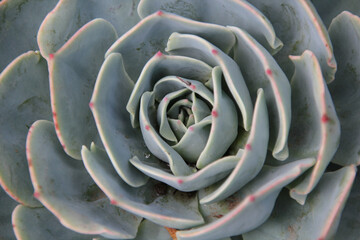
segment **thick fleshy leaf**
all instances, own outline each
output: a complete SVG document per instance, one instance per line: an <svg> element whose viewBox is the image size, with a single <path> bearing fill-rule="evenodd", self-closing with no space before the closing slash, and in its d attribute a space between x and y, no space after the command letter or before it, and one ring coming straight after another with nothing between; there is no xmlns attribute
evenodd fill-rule
<svg viewBox="0 0 360 240"><path fill-rule="evenodd" d="M223 178L231 172L237 164L243 153L241 150L236 156L229 156L219 159L196 172L188 176L175 176L167 171L167 169L162 167L159 163L155 165L152 161L141 161L135 158L131 160L132 164L145 174L152 178L165 183L181 191L188 192L199 190L203 188L207 187Z"/></svg>
<svg viewBox="0 0 360 240"><path fill-rule="evenodd" d="M255 177L260 171L263 166L266 156L269 137L269 119L266 106L264 93L263 89L259 89L254 111L253 121L249 137L248 137L243 154L236 166L227 179L213 192L200 199L200 204L207 204L222 200L236 192Z"/></svg>
<svg viewBox="0 0 360 240"><path fill-rule="evenodd" d="M230 197L222 201L212 204L200 205L202 213L206 215L207 224L200 227L189 230L181 231L176 232L179 240L212 240L230 236L238 235L251 230L262 224L270 215L275 203L275 201L282 188L292 181L314 164L314 159L304 159L278 167L271 167L265 166L256 178L249 183L242 189ZM200 196L205 193L206 195L206 189Z"/></svg>
<svg viewBox="0 0 360 240"><path fill-rule="evenodd" d="M91 101L91 104L94 117L101 139L115 169L124 181L133 187L137 187L145 184L147 178L134 168L128 161L135 155L139 158L143 158L148 151L144 143L140 130L132 128L129 116L124 104L128 99L133 88L134 84L127 75L124 69L121 54L114 53L107 58L102 66L98 76Z"/></svg>
<svg viewBox="0 0 360 240"><path fill-rule="evenodd" d="M113 52L120 52L125 60L125 69L133 81L137 80L146 62L159 51L162 51L166 46L167 41L171 33L178 32L194 34L202 37L221 49L226 52L230 51L235 41L233 34L226 28L218 25L203 23L184 18L176 15L160 11L147 17L141 21L133 28L125 34L120 37L111 47L106 54L106 56Z"/></svg>
<svg viewBox="0 0 360 240"><path fill-rule="evenodd" d="M117 207L111 205L89 175L80 161L75 161L64 153L61 145L58 140L52 123L44 120L39 120L33 124L29 131L26 144L27 150L27 157L29 162L31 178L35 189L34 196L49 210L58 218L63 225L72 230L85 234L100 234L105 237L116 238L131 238L135 237L141 218L135 216Z"/></svg>
<svg viewBox="0 0 360 240"><path fill-rule="evenodd" d="M150 179L147 184L138 188L134 188L126 184L117 174L113 168L105 152L98 148L93 144L90 151L84 147L82 151L85 166L94 180L106 195L111 199L111 203L120 207L132 213L150 220L160 225L172 228L182 229L192 227L203 223L202 217L198 209L198 201L195 195L178 192L162 183Z"/></svg>
<svg viewBox="0 0 360 240"><path fill-rule="evenodd" d="M101 19L95 19L84 26L60 49L49 57L50 86L51 96L51 103L54 116L54 121L58 137L64 148L65 152L75 159L81 159L81 145L89 145L93 141L97 142L99 138L89 106L90 100L97 76L102 63L105 52L111 44L115 41L117 37L114 29L110 23Z"/></svg>
<svg viewBox="0 0 360 240"><path fill-rule="evenodd" d="M360 176L358 172L354 182L349 196L344 209L342 212L340 222L334 239L338 239L345 238L348 240L357 240L358 236L360 236L360 215L356 213L358 213L358 209L360 209Z"/></svg>
<svg viewBox="0 0 360 240"><path fill-rule="evenodd" d="M291 118L291 91L289 81L282 70L270 54L246 32L238 28L230 27L237 39L234 51L234 59L239 66L243 75L253 101L256 99L256 95L259 88L263 88L265 95L268 108L270 125L270 147L273 151L273 155L276 159L285 160L288 156L288 152L287 141Z"/></svg>
<svg viewBox="0 0 360 240"><path fill-rule="evenodd" d="M293 187L290 194L295 199L302 204L305 202L306 196L315 187L338 148L340 136L340 124L331 98L326 84L323 78L320 67L315 55L309 51L305 51L302 56L290 56L295 65L295 73L291 83L292 89L292 124L289 135L289 149L293 149L290 153L290 160L312 157L317 158L316 166L306 173L304 178Z"/></svg>
<svg viewBox="0 0 360 240"><path fill-rule="evenodd" d="M15 238L14 232L13 230L13 226L11 223L11 217L13 209L17 206L18 203L9 197L4 190L0 187L0 224L1 228L0 235L0 239L9 240L14 240Z"/></svg>
<svg viewBox="0 0 360 240"><path fill-rule="evenodd" d="M253 106L251 100L250 95L238 65L235 63L236 62L214 45L199 36L187 34L173 33L169 38L166 50L171 54L179 55L183 55L200 59L212 66L220 66L225 79L226 84L239 108L241 112L243 120L243 126L245 130L249 130L251 125L251 119L253 112Z"/></svg>
<svg viewBox="0 0 360 240"><path fill-rule="evenodd" d="M341 135L339 148L332 161L338 164L345 166L351 164L360 165L360 18L348 12L344 12L334 19L329 29L329 33L334 46L334 52L335 56L338 61L338 70L335 76L337 78L328 86L341 124Z"/></svg>
<svg viewBox="0 0 360 240"><path fill-rule="evenodd" d="M169 146L159 135L150 120L148 115L152 115L149 110L154 108L154 101L153 94L147 92L142 95L141 101L140 112L140 128L146 145L149 150L153 154L158 158L169 164L169 166L174 175L179 176L186 176L190 174L191 170L179 153Z"/></svg>
<svg viewBox="0 0 360 240"><path fill-rule="evenodd" d="M258 10L246 1L240 0L231 0L227 1L219 0L202 0L198 1L184 0L180 1L174 0L143 0L139 2L138 10L139 16L143 18L158 10L162 10L177 14L188 18L203 22L212 23L227 26L227 25L239 27L247 31L266 47L269 51L276 52L282 47L282 43L275 35L274 29L268 19Z"/></svg>
<svg viewBox="0 0 360 240"><path fill-rule="evenodd" d="M39 28L39 27L47 13L55 6L57 0L49 0L45 1L41 0L34 0L30 1L26 0L4 0L0 2L0 37L0 51L1 55L0 62L0 72L15 58L26 51L33 50L37 50L38 48L36 40L36 34ZM36 14L34 14L34 9L36 9Z"/></svg>
<svg viewBox="0 0 360 240"><path fill-rule="evenodd" d="M138 125L137 113L138 114L141 96L145 91L150 91L154 86L157 81L162 78L170 75L179 76L185 78L194 79L203 82L207 81L211 76L211 67L205 63L196 59L180 56L171 56L165 55L159 52L149 60L143 68L138 80L136 82L134 89L131 94L128 102L126 107L131 115L132 121L134 126ZM168 89L165 94L169 93Z"/></svg>
<svg viewBox="0 0 360 240"><path fill-rule="evenodd" d="M197 168L201 169L210 163L222 157L227 150L235 139L237 135L238 123L237 109L234 104L232 99L223 91L222 84L222 72L221 68L217 66L218 67L213 68L212 75L212 80L214 96L214 102L212 112L211 111L212 121L211 128L208 140L204 149L197 160L196 164Z"/></svg>
<svg viewBox="0 0 360 240"><path fill-rule="evenodd" d="M0 75L0 94L1 98L0 105L0 150L1 154L0 169L0 183L7 193L17 201L27 206L42 206L32 195L33 189L31 184L27 161L26 162L25 147L26 135L32 123L38 119L45 119L50 120L52 117L50 105L50 100L48 74L46 61L42 58L39 53L30 51L21 55L12 62Z"/></svg>
<svg viewBox="0 0 360 240"><path fill-rule="evenodd" d="M50 213L46 208L30 208L20 205L18 205L14 210L12 216L12 220L14 227L14 231L17 239L26 240L50 240L48 239L57 240L89 240L92 236L80 234L76 232L70 230L64 227L55 216Z"/></svg>
<svg viewBox="0 0 360 240"><path fill-rule="evenodd" d="M77 30L87 23L96 18L102 18L110 22L116 30L119 37L140 21L140 19L136 11L139 0L108 0L104 1L90 0L60 0L54 9L47 15L38 32L38 43L42 54L46 59L51 54L59 50Z"/></svg>
<svg viewBox="0 0 360 240"><path fill-rule="evenodd" d="M276 54L275 58L288 77L289 79L292 76L294 69L292 62L288 58L289 55L300 55L306 50L313 51L319 61L326 82L330 82L334 79L334 75L336 71L336 62L333 55L331 43L326 29L313 6L309 0L287 1L289 0L248 0L252 4L265 14L272 23L277 35L284 43L284 47Z"/></svg>
<svg viewBox="0 0 360 240"><path fill-rule="evenodd" d="M160 102L158 106L157 113L157 122L159 126L159 132L161 136L169 141L176 143L178 143L178 141L177 137L180 133L175 133L170 125L168 116L168 112L167 110L170 102L183 95L188 93L190 91L187 89L180 89L180 90L173 92L171 92L164 96L164 97ZM181 101L187 101L186 104L191 104L188 99L187 100L186 98ZM184 124L179 120L179 124L182 123L186 130L185 131L187 130ZM172 106L173 109L173 107L176 103Z"/></svg>
<svg viewBox="0 0 360 240"><path fill-rule="evenodd" d="M359 0L343 0L339 1L335 0L311 0L325 25L329 26L332 20L339 14L343 11L349 11L353 13L353 14L360 15L360 5L358 1Z"/></svg>
<svg viewBox="0 0 360 240"><path fill-rule="evenodd" d="M339 223L340 217L351 189L352 184L355 177L356 169L354 166L348 166L334 172L324 174L318 185L309 196L304 206L300 205L289 198L286 191L282 192L271 216L263 225L253 231L243 235L245 240L283 240L294 239L301 240L316 239L320 240L331 239L350 239L349 237L356 235L349 235L345 233L338 238L333 238ZM353 209L352 214L356 214L356 209Z"/></svg>

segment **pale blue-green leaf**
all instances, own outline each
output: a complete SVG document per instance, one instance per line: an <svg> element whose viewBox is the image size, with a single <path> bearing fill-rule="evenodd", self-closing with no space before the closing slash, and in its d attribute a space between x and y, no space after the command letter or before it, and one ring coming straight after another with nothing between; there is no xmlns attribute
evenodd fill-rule
<svg viewBox="0 0 360 240"><path fill-rule="evenodd" d="M84 26L61 48L48 59L49 68L51 99L51 104L54 115L54 121L58 137L64 148L65 152L75 159L81 159L80 153L82 145L89 145L93 141L100 141L92 114L89 107L89 103L98 73L104 58L105 52L116 38L116 34L112 25L107 21L100 19L95 19Z"/></svg>
<svg viewBox="0 0 360 240"><path fill-rule="evenodd" d="M172 14L166 13L160 11L149 16L142 20L133 28L117 40L108 51L106 55L107 56L112 52L120 52L125 60L125 69L133 81L137 80L146 62L156 53L164 49L171 33L176 32L195 34L200 36L212 43L227 53L231 49L235 42L235 39L232 33L224 27L217 25L198 22Z"/></svg>
<svg viewBox="0 0 360 240"><path fill-rule="evenodd" d="M212 75L212 79L214 90L214 101L213 108L211 114L212 120L210 132L206 145L204 149L201 153L196 163L196 167L200 169L203 168L212 162L222 157L236 138L237 134L238 125L238 121L237 110L233 101L223 90L222 85L222 72L221 67L217 66L213 68Z"/></svg>
<svg viewBox="0 0 360 240"><path fill-rule="evenodd" d="M14 234L13 227L11 219L13 209L18 205L18 203L9 197L4 190L0 187L0 224L1 228L0 235L0 239L9 240L15 240L15 236Z"/></svg>
<svg viewBox="0 0 360 240"><path fill-rule="evenodd" d="M265 166L255 179L250 182L243 188L232 196L222 201L216 203L200 205L200 209L204 216L207 224L196 228L177 232L178 240L213 240L225 237L239 235L254 229L263 223L270 215L275 203L275 201L282 188L292 181L314 164L314 159L305 159L294 162L278 167L271 167ZM206 189L200 192L200 199L202 194L206 194Z"/></svg>
<svg viewBox="0 0 360 240"><path fill-rule="evenodd" d="M148 152L141 134L140 130L132 128L128 112L124 106L127 101L133 88L134 84L127 75L123 66L123 60L120 53L113 53L104 62L98 75L91 101L92 109L97 128L103 144L114 167L123 180L133 187L137 187L145 184L147 178L134 168L128 161L135 155L141 158Z"/></svg>
<svg viewBox="0 0 360 240"><path fill-rule="evenodd" d="M211 67L203 62L196 59L186 57L178 56L170 56L164 55L160 52L159 52L149 60L146 64L142 70L140 75L135 84L134 90L131 94L128 102L126 107L131 115L132 121L134 126L138 126L138 121L137 116L139 109L141 95L146 91L150 91L158 80L169 75L173 75L182 77L186 78L195 79L204 82L208 80L211 76ZM170 90L166 89L161 93L166 94L170 92Z"/></svg>
<svg viewBox="0 0 360 240"><path fill-rule="evenodd" d="M226 84L239 108L241 112L243 120L243 127L248 131L251 125L251 119L253 112L253 107L249 92L247 88L239 67L230 57L214 45L198 36L187 34L173 33L170 37L166 49L170 54L183 55L196 58L204 61L212 66L220 66L224 76Z"/></svg>
<svg viewBox="0 0 360 240"><path fill-rule="evenodd" d="M260 171L263 166L266 156L269 137L269 119L263 90L259 89L254 111L253 122L251 128L250 134L247 140L244 151L241 158L227 179L217 188L212 192L200 199L200 204L207 204L222 200L228 197L239 190L255 177Z"/></svg>
<svg viewBox="0 0 360 240"><path fill-rule="evenodd" d="M207 104L193 93L192 96L192 101L193 103L191 109L194 115L195 123L197 123L201 121L203 119L211 114L211 111Z"/></svg>
<svg viewBox="0 0 360 240"><path fill-rule="evenodd" d="M212 117L208 116L198 123L192 125L188 127L186 132L179 142L171 147L180 154L184 159L186 161L189 163L197 164L196 163L207 145L210 133L212 126ZM221 151L221 148L215 148L218 149Z"/></svg>
<svg viewBox="0 0 360 240"><path fill-rule="evenodd" d="M349 239L356 236L345 233L338 238L333 238L339 223L340 217L351 189L352 184L355 176L356 170L355 166L348 166L334 172L325 173L318 185L308 197L306 204L302 206L289 198L287 191L282 192L271 216L263 225L253 231L243 235L245 240L283 240L294 239L301 240L316 239L320 240L331 239ZM356 209L352 209L352 214L356 214ZM357 234L356 239L359 237Z"/></svg>
<svg viewBox="0 0 360 240"><path fill-rule="evenodd" d="M178 137L179 133L180 132L176 133L175 132L170 125L168 116L171 117L168 113L167 109L169 105L169 103L177 98L181 97L183 95L188 93L190 91L187 89L181 89L174 92L167 93L160 102L158 106L157 113L157 123L159 126L159 132L162 137L169 141L174 143L178 143ZM185 98L183 101L188 100L186 101L190 104L189 100ZM156 96L159 93L155 93ZM178 122L183 124L181 121ZM185 127L185 131L186 131L186 127L184 126Z"/></svg>
<svg viewBox="0 0 360 240"><path fill-rule="evenodd" d="M76 33L82 26L96 18L102 18L108 21L113 25L119 37L140 21L140 19L136 11L139 0L108 0L104 1L90 0L60 0L55 8L47 15L38 32L38 42L42 55L46 58L48 58L50 54L54 53L64 45L72 35Z"/></svg>
<svg viewBox="0 0 360 240"><path fill-rule="evenodd" d="M358 0L340 0L342 1L334 0L311 0L315 7L322 20L326 26L329 26L334 18L343 11L349 11L356 15L360 16L360 5Z"/></svg>
<svg viewBox="0 0 360 240"><path fill-rule="evenodd" d="M187 129L183 122L178 119L174 119L170 118L168 120L169 124L177 139L181 139L185 134L187 130Z"/></svg>
<svg viewBox="0 0 360 240"><path fill-rule="evenodd" d="M288 77L290 79L293 74L294 67L288 56L291 55L300 55L306 50L310 50L314 53L319 61L326 82L330 82L334 79L334 75L336 71L336 62L332 50L331 42L326 29L313 6L309 0L299 0L295 1L281 0L247 0L260 10L272 23L277 35L284 43L284 47L276 54L275 58Z"/></svg>
<svg viewBox="0 0 360 240"><path fill-rule="evenodd" d="M310 51L306 51L300 56L291 56L290 59L294 62L296 70L291 82L292 92L292 124L289 134L289 149L293 149L290 153L290 160L311 157L318 159L314 167L304 175L307 175L292 188L290 195L300 203L304 203L307 195L317 184L335 153L339 145L340 133L340 124L330 95L325 81L322 75L321 69L315 55Z"/></svg>
<svg viewBox="0 0 360 240"><path fill-rule="evenodd" d="M39 119L43 119L50 120L52 117L50 105L50 100L48 74L46 61L40 56L39 52L30 51L21 55L12 62L0 75L0 94L1 98L0 105L0 150L1 154L0 169L0 181L1 185L7 192L11 196L20 203L30 207L41 206L37 200L33 198L33 188L31 184L26 156L25 143L28 130L33 122Z"/></svg>
<svg viewBox="0 0 360 240"><path fill-rule="evenodd" d="M154 109L154 98L152 93L147 92L142 95L141 101L140 112L140 128L146 145L150 152L158 158L169 164L171 171L177 176L184 176L188 175L192 172L182 157L163 140L159 135L151 122L150 117L151 113L151 109Z"/></svg>
<svg viewBox="0 0 360 240"><path fill-rule="evenodd" d="M357 240L360 235L360 215L358 214L360 207L360 176L358 173L355 179L349 196L344 209L341 216L339 225L334 239L340 239L344 238L348 240Z"/></svg>
<svg viewBox="0 0 360 240"><path fill-rule="evenodd" d="M164 184L150 179L147 184L138 188L134 188L128 185L121 179L113 168L105 152L98 148L93 144L90 151L84 147L82 151L85 166L94 180L107 196L111 199L111 203L120 207L132 213L150 220L160 225L180 229L184 229L204 223L202 217L198 209L198 201L196 196L186 194L179 192L175 192L175 189L171 188Z"/></svg>
<svg viewBox="0 0 360 240"><path fill-rule="evenodd" d="M38 46L36 40L36 34L42 21L46 15L56 4L57 0L34 0L30 1L26 0L4 0L0 2L0 51L1 55L0 62L0 72L15 58L26 51L33 50L37 50ZM36 14L34 14L34 9L36 9Z"/></svg>
<svg viewBox="0 0 360 240"><path fill-rule="evenodd" d="M109 201L95 184L81 161L75 161L64 153L61 145L58 140L52 123L44 120L39 120L33 124L28 134L26 146L28 150L27 155L29 163L31 161L30 170L31 179L35 190L34 195L41 203L57 217L64 226L79 233L88 234L99 234L105 237L116 238L131 238L135 237L141 218L135 216L115 206L110 205Z"/></svg>
<svg viewBox="0 0 360 240"><path fill-rule="evenodd" d="M237 39L237 42L234 49L234 59L239 66L243 75L253 100L255 100L257 91L259 88L263 88L265 93L266 101L268 107L270 128L270 147L273 151L273 155L276 159L285 160L288 156L288 151L287 140L290 126L291 116L291 91L289 81L282 70L270 54L246 32L238 28L230 27Z"/></svg>
<svg viewBox="0 0 360 240"><path fill-rule="evenodd" d="M137 235L135 239L133 240L173 240L168 232L165 227L156 224L148 220L143 220L139 227Z"/></svg>
<svg viewBox="0 0 360 240"><path fill-rule="evenodd" d="M338 61L338 70L335 76L335 80L329 86L329 90L333 99L336 111L340 120L341 128L341 135L339 148L332 161L338 164L345 166L351 164L360 165L360 130L360 18L348 12L344 12L334 19L329 28L329 32L334 48L334 52L335 56Z"/></svg>
<svg viewBox="0 0 360 240"><path fill-rule="evenodd" d="M18 240L59 240L87 240L92 239L97 236L86 235L75 232L64 227L55 216L50 213L46 208L30 208L20 205L18 205L14 210L12 216L12 221L14 225L14 231L16 236Z"/></svg>
<svg viewBox="0 0 360 240"><path fill-rule="evenodd" d="M138 10L139 16L143 18L152 13L158 10L162 10L166 11L199 21L217 24L225 26L229 25L239 27L247 31L270 51L275 53L277 51L282 48L282 43L275 35L274 29L268 19L258 10L246 1L240 0L230 0L226 1L220 0L202 0L198 1L184 0L143 0L139 2Z"/></svg>
<svg viewBox="0 0 360 240"><path fill-rule="evenodd" d="M228 156L211 163L205 167L192 174L188 176L175 176L171 173L168 172L167 168L163 167L159 164L149 161L141 161L135 158L131 160L132 164L145 174L152 178L165 183L181 191L188 192L199 190L203 188L207 187L216 182L222 179L230 173L236 165L240 159L243 154L241 150L238 155L234 156Z"/></svg>

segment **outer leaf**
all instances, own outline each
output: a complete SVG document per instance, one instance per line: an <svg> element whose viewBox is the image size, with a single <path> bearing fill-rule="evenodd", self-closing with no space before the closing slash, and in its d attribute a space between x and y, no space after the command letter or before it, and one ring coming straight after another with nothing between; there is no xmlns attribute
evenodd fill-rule
<svg viewBox="0 0 360 240"><path fill-rule="evenodd" d="M339 62L339 68L336 74L336 80L328 86L341 124L341 135L339 148L332 161L343 166L351 164L360 164L360 78L360 18L348 12L344 12L335 18L330 26L329 31L334 47L334 51L336 58Z"/></svg>
<svg viewBox="0 0 360 240"><path fill-rule="evenodd" d="M275 57L277 61L288 77L289 78L292 76L294 69L292 64L288 57L290 55L300 55L306 50L313 51L319 61L326 82L330 82L334 79L334 75L336 71L336 64L328 34L323 24L316 11L309 0L299 0L295 1L281 0L275 0L271 1L265 0L248 0L252 4L265 14L274 25L275 32L284 43L284 46Z"/></svg>
<svg viewBox="0 0 360 240"><path fill-rule="evenodd" d="M125 68L131 79L135 82L139 76L146 62L159 51L165 48L168 39L171 33L175 32L190 33L203 37L221 49L226 52L230 51L235 41L233 34L229 30L224 27L217 25L193 21L176 15L159 11L147 17L140 22L133 28L125 34L120 37L111 47L106 54L106 56L113 52L120 52L125 60Z"/></svg>
<svg viewBox="0 0 360 240"><path fill-rule="evenodd" d="M329 26L332 20L339 14L343 11L349 11L353 13L353 14L360 15L360 5L358 1L356 0L343 0L339 1L335 0L311 0L325 25Z"/></svg>
<svg viewBox="0 0 360 240"><path fill-rule="evenodd" d="M0 150L1 154L0 169L0 183L7 193L17 201L25 205L33 207L42 205L32 196L33 189L30 178L25 152L25 142L27 133L32 123L38 119L44 119L51 120L51 115L48 76L47 66L45 60L41 58L40 53L30 51L16 58L0 75Z"/></svg>
<svg viewBox="0 0 360 240"><path fill-rule="evenodd" d="M148 151L144 144L143 138L139 129L133 129L130 122L129 115L125 108L125 104L128 99L134 84L130 79L126 73L123 66L123 60L120 54L114 53L109 56L105 61L102 66L98 76L91 101L91 105L98 130L105 148L115 169L125 182L134 187L138 187L146 183L147 178L134 168L128 161L135 155L139 158L143 158Z"/></svg>
<svg viewBox="0 0 360 240"><path fill-rule="evenodd" d="M257 229L249 233L243 234L244 240L250 240L254 239L261 240L283 240L294 239L301 240L316 239L321 240L338 238L333 238L339 222L342 210L345 205L348 196L355 176L356 170L355 166L347 166L335 172L329 173L325 173L319 184L309 196L304 207L288 198L287 193L280 194L279 200L276 204L274 212L268 221ZM348 239L352 236L345 233L339 238ZM353 209L353 214L355 213Z"/></svg>
<svg viewBox="0 0 360 240"><path fill-rule="evenodd" d="M250 128L252 120L253 107L248 89L247 88L242 75L238 66L231 58L218 48L209 42L199 36L188 34L173 33L170 37L168 42L166 51L172 54L188 56L200 59L212 66L220 66L224 76L226 84L239 108L241 112L243 120L243 126L247 132Z"/></svg>
<svg viewBox="0 0 360 240"><path fill-rule="evenodd" d="M191 239L202 240L211 240L223 237L238 235L251 230L262 224L270 215L275 203L275 201L281 189L300 175L306 170L313 165L315 159L305 159L299 161L284 165L280 167L264 167L257 177L230 198L214 204L205 205L201 205L202 212L207 215L216 215L220 218L215 218L209 219L207 216L207 224L200 227L189 230L181 231L176 232L179 240Z"/></svg>
<svg viewBox="0 0 360 240"><path fill-rule="evenodd" d="M38 43L43 56L48 59L49 55L59 50L73 34L75 34L79 28L96 18L102 18L110 22L115 28L119 37L136 24L140 19L137 14L136 9L139 0L107 0L103 1L91 0L60 0L56 6L46 17L39 30L38 37Z"/></svg>
<svg viewBox="0 0 360 240"><path fill-rule="evenodd" d="M1 228L0 235L0 239L13 240L15 239L14 231L13 230L13 226L11 223L11 218L12 210L16 207L17 203L17 202L11 199L1 187L0 188L0 224Z"/></svg>
<svg viewBox="0 0 360 240"><path fill-rule="evenodd" d="M266 47L270 52L275 52L282 48L282 43L275 35L274 29L268 19L258 10L246 1L238 0L230 0L226 1L218 0L199 0L195 1L187 0L143 0L139 3L138 12L142 18L160 9L166 11L173 13L192 19L203 22L212 23L227 26L227 25L239 27L247 31Z"/></svg>
<svg viewBox="0 0 360 240"><path fill-rule="evenodd" d="M307 157L313 157L317 159L315 166L306 175L291 191L291 196L302 204L305 202L306 196L317 184L335 153L339 144L340 134L340 124L326 84L323 78L319 64L314 54L306 50L302 56L291 56L292 61L294 62L296 70L292 82L292 88L293 120L289 135L289 148L294 150L290 154L290 160L299 159Z"/></svg>
<svg viewBox="0 0 360 240"><path fill-rule="evenodd" d="M26 51L38 49L36 38L36 34L42 21L46 15L56 4L57 0L30 0L32 1L24 0L4 0L0 2L0 51L1 55L0 62L0 72L15 58ZM34 14L34 9L36 9L36 14Z"/></svg>
<svg viewBox="0 0 360 240"><path fill-rule="evenodd" d="M360 217L358 213L360 208L360 200L359 202L360 194L360 175L357 174L351 190L350 195L347 201L344 209L342 213L340 221L339 226L334 239L338 239L345 238L349 240L357 240L358 236L360 236Z"/></svg>
<svg viewBox="0 0 360 240"><path fill-rule="evenodd" d="M289 82L282 70L270 54L254 39L244 31L238 28L230 27L237 39L237 42L234 49L234 59L240 67L253 101L255 101L256 95L259 88L263 88L265 93L266 100L269 111L270 131L270 147L273 151L273 155L276 159L285 160L288 156L288 152L287 141L291 118L291 91Z"/></svg>
<svg viewBox="0 0 360 240"><path fill-rule="evenodd" d="M89 106L90 100L98 72L102 63L105 52L112 43L117 37L114 29L110 23L101 19L95 19L87 24L78 31L65 45L49 58L50 85L51 95L51 104L54 115L54 121L56 130L58 137L64 148L65 152L75 159L81 159L80 153L82 145L88 145L93 141L98 141L99 137L95 125Z"/></svg>
<svg viewBox="0 0 360 240"><path fill-rule="evenodd" d="M64 227L55 216L50 213L46 208L28 208L19 204L14 210L12 216L12 220L14 227L14 231L18 240L35 240L33 239L42 240L42 239L46 240L50 239L55 240L87 240L93 236L80 234L70 230Z"/></svg>
<svg viewBox="0 0 360 240"><path fill-rule="evenodd" d="M30 171L31 177L35 190L34 194L42 204L56 216L64 226L80 233L87 234L100 234L105 237L114 238L131 238L135 237L141 218L135 216L123 210L109 204L108 200L96 186L91 178L84 168L83 163L79 161L75 161L65 154L58 140L52 123L44 120L40 120L35 122L29 132L26 145L28 150L27 155L30 167Z"/></svg>
<svg viewBox="0 0 360 240"><path fill-rule="evenodd" d="M192 227L203 223L202 217L198 209L198 202L196 197L192 194L186 194L179 192L175 192L175 190L157 181L151 180L144 186L137 188L132 187L123 182L111 165L105 152L98 148L93 144L89 150L84 147L82 151L85 166L94 180L107 196L111 199L111 203L139 216L142 216L160 225L172 228L182 229Z"/></svg>

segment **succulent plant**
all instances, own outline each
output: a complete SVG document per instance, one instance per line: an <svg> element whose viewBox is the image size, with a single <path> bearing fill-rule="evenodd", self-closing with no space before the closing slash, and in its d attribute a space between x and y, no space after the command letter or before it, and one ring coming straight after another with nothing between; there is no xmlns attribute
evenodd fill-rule
<svg viewBox="0 0 360 240"><path fill-rule="evenodd" d="M357 239L360 234L359 202L360 184L356 171L360 161L360 17L360 3L356 0L333 1L329 0L248 0L105 0L1 0L0 5L0 186L0 239L159 239L200 240L223 239L265 240L294 239Z"/></svg>

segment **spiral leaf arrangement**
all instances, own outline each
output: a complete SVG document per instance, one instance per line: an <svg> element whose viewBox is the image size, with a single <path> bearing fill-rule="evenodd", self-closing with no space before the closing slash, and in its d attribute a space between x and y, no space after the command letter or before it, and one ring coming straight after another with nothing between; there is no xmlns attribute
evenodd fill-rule
<svg viewBox="0 0 360 240"><path fill-rule="evenodd" d="M343 238L356 239L359 234L358 200L359 182L356 178L360 149L360 17L360 4L354 0L342 1L329 7L329 1L244 0L143 0L139 1L121 0L92 1L78 0L2 0L0 4L0 49L3 54L0 58L0 186L0 209L1 239L148 239L211 240L312 239L319 240Z"/></svg>

